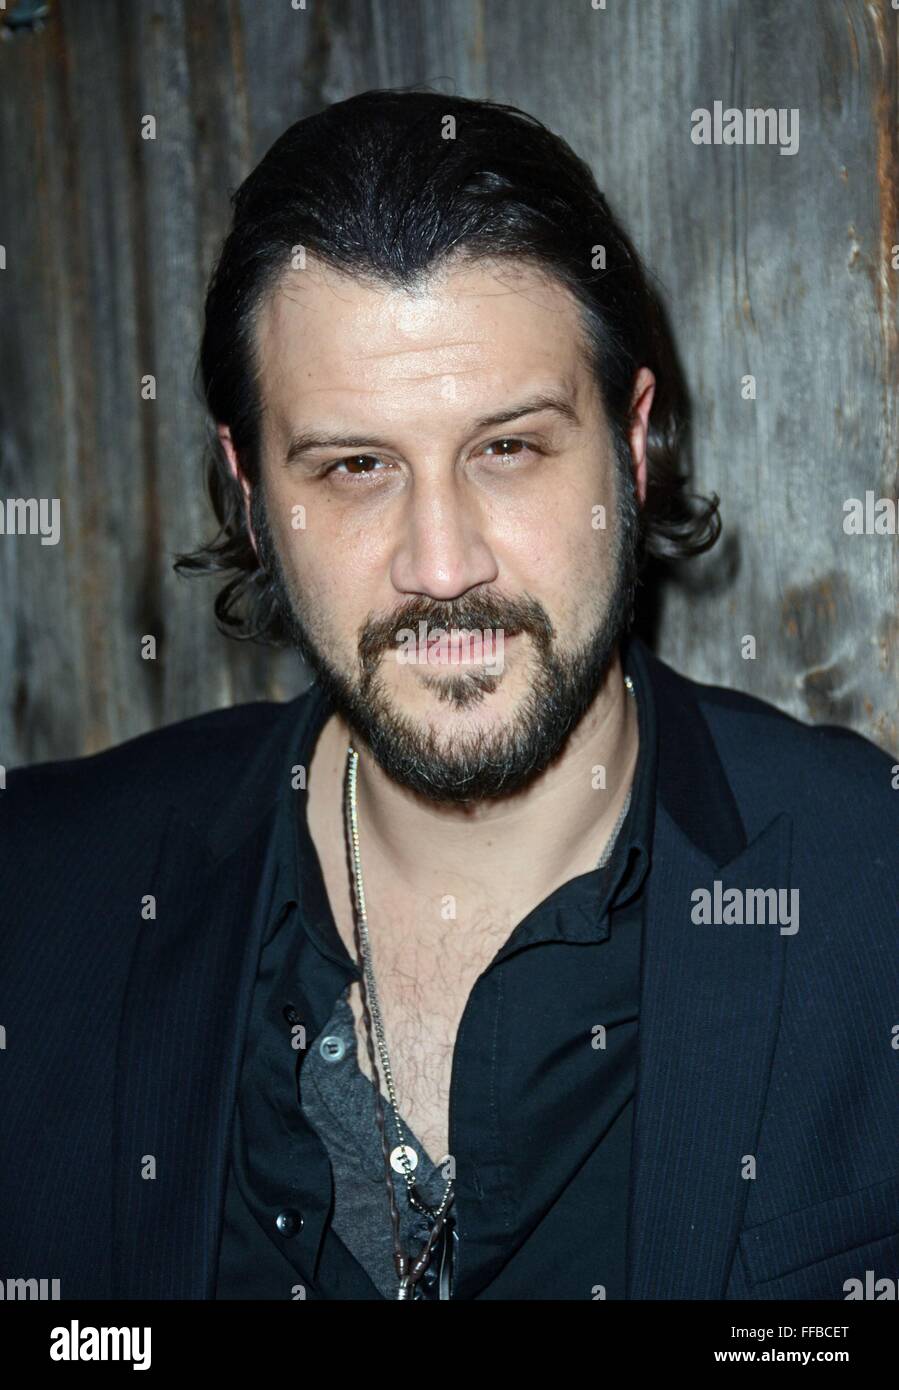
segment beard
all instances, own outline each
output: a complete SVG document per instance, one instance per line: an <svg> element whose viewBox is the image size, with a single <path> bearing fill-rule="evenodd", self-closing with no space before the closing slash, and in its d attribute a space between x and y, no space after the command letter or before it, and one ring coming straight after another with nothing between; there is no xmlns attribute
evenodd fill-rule
<svg viewBox="0 0 899 1390"><path fill-rule="evenodd" d="M617 520L611 577L607 593L595 592L591 632L585 641L571 652L559 648L552 622L542 605L528 593L517 599L490 594L465 596L448 602L413 597L388 619L367 620L358 639L358 672L350 676L337 669L314 638L300 599L284 570L271 534L261 483L252 492L251 515L260 565L269 578L272 600L296 652L313 670L321 688L350 729L355 743L364 743L387 776L417 794L437 803L477 803L504 797L521 790L554 761L602 687L619 641L632 620L638 572L639 512L629 465L619 449ZM398 710L383 681L380 657L398 646L402 630L418 630L421 622L427 629L500 630L507 638L524 632L531 638L535 671L531 687L511 718L496 728L454 732L445 739ZM449 675L420 677L437 698L460 711L478 705L496 689L501 677L480 665Z"/></svg>

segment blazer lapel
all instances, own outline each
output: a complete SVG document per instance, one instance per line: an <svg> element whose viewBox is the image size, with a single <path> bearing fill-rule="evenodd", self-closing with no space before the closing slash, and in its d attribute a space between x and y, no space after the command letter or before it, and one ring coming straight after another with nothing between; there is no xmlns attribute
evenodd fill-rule
<svg viewBox="0 0 899 1390"><path fill-rule="evenodd" d="M242 750L225 759L224 781L218 790L198 792L190 806L173 806L152 883L135 889L138 896L152 893L156 900L156 919L122 927L138 933L123 1009L117 1054L113 1152L113 1287L116 1297L148 1299L213 1298L234 1108L256 971L270 904L260 902L260 880L274 882L278 804L293 796L290 775L312 706L300 697L284 704L256 739L248 757ZM222 761L218 745L202 756ZM204 764L198 764L197 787L204 787Z"/></svg>
<svg viewBox="0 0 899 1390"><path fill-rule="evenodd" d="M115 1134L113 1160L114 1214L113 1286L117 1297L143 1299L212 1298L229 1146L228 1140L246 1024L265 920L254 909L261 868L271 835L270 817L222 861L215 862L188 823L174 812L154 885L157 920L141 923L123 1012L116 1071Z"/></svg>
<svg viewBox="0 0 899 1390"><path fill-rule="evenodd" d="M658 799L644 924L638 1071L630 1190L627 1287L629 1299L723 1299L751 1179L742 1175L748 1155L763 1163L756 1149L780 1014L787 935L776 924L699 924L692 919L695 889L740 889L790 889L791 818L779 814L748 843L735 801L692 686L643 650L636 658L651 681L658 719Z"/></svg>
<svg viewBox="0 0 899 1390"><path fill-rule="evenodd" d="M750 1180L741 1176L746 1155L757 1156L757 1141L779 1018L786 941L777 924L699 925L691 920L693 890L704 887L713 893L716 878L727 888L788 887L790 819L780 815L739 856L720 867L701 854L661 809L647 893L629 1237L629 1298L723 1299Z"/></svg>

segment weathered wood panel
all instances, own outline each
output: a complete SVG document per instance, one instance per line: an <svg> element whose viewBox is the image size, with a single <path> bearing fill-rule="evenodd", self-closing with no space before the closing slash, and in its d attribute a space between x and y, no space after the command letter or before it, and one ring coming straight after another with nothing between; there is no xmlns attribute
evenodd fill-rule
<svg viewBox="0 0 899 1390"><path fill-rule="evenodd" d="M658 277L693 399L696 487L720 492L731 548L660 588L644 618L660 653L685 673L755 692L807 720L845 723L899 752L896 536L844 534L843 503L849 497L897 497L899 322L892 248L899 242L899 12L886 0L717 0L610 0L599 10L587 0L307 0L305 11L279 0L59 0L44 28L0 43L0 240L7 258L0 282L0 495L62 499L61 543L44 547L36 536L0 536L0 764L74 755L220 704L292 693L306 682L292 657L220 638L211 621L212 584L177 579L170 558L213 529L201 482L202 413L193 386L204 285L226 223L229 193L285 126L323 104L368 88L425 82L442 90L512 102L536 113L585 156ZM785 156L772 146L693 144L691 111L728 106L799 109L799 152ZM157 636L158 660L141 660L140 637ZM141 139L143 116L156 117L156 140ZM756 660L742 659L741 639L756 636ZM155 376L156 400L142 400L141 381Z"/></svg>

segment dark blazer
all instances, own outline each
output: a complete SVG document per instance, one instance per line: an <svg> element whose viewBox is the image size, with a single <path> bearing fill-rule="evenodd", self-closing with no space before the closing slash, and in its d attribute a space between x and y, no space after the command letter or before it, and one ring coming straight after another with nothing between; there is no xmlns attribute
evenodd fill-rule
<svg viewBox="0 0 899 1390"><path fill-rule="evenodd" d="M635 641L636 659L652 684L659 728L659 784L645 929L628 1252L628 1295L634 1299L844 1298L844 1280L899 1277L899 880L897 876L897 806L890 758L853 732L805 726L756 699L683 679ZM96 756L13 770L0 800L0 1075L0 1276L60 1278L62 1298L203 1299L213 1295L237 1077L260 944L252 932L254 894L278 795L284 795L306 700L286 703L255 703L204 715L146 735ZM725 887L799 889L799 929L792 935L773 924L703 925L693 920L694 890ZM142 899L155 895L156 920L141 918ZM155 1180L140 1176L144 1155L155 1157Z"/></svg>

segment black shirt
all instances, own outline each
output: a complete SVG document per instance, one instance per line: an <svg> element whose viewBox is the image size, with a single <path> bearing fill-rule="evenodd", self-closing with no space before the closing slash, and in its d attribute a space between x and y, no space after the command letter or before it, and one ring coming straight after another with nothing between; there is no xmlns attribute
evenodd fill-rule
<svg viewBox="0 0 899 1390"><path fill-rule="evenodd" d="M635 1089L643 890L649 866L655 810L657 739L651 689L623 648L622 657L636 689L640 746L628 813L607 866L575 877L551 893L519 923L474 984L463 1012L453 1053L448 1142L455 1164L453 1299L617 1299L624 1298L631 1132ZM265 927L238 1092L216 1291L216 1298L297 1299L379 1299L385 1296L332 1227L334 1177L327 1150L303 1110L303 1066L341 997L359 973L337 930L306 816L306 792L283 796L257 902ZM294 757L295 765L309 768L316 737L332 711L319 687L313 685ZM386 1239L390 1232L386 1185L382 1200Z"/></svg>

